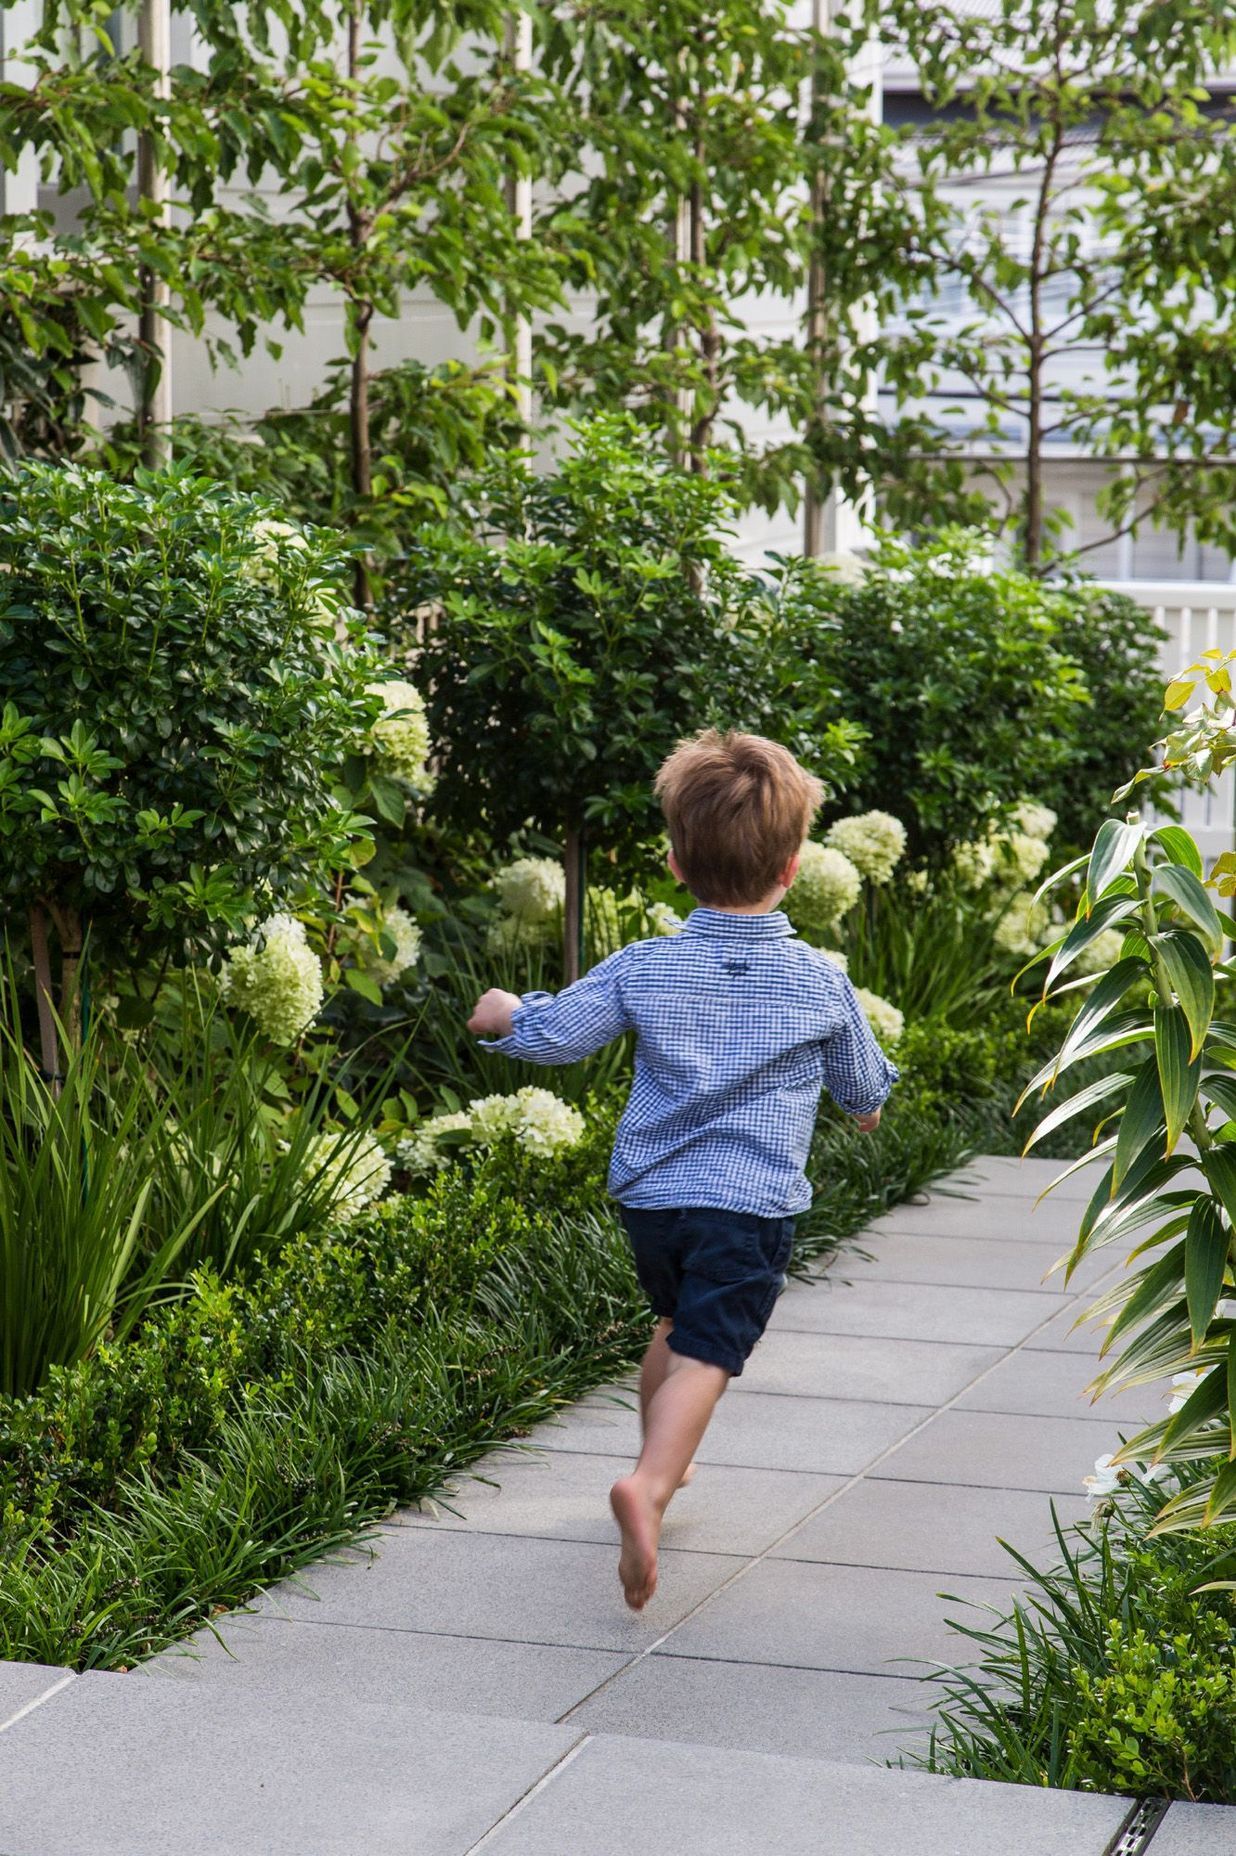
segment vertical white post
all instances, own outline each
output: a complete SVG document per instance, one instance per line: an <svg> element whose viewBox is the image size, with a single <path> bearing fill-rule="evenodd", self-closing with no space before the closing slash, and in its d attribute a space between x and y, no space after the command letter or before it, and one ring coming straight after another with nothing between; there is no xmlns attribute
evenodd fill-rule
<svg viewBox="0 0 1236 1856"><path fill-rule="evenodd" d="M143 431L146 462L157 467L170 462L170 427L172 415L171 326L165 313L171 298L167 282L150 271L144 280L139 334L148 360L139 415ZM142 0L139 29L142 58L153 71L155 96L165 100L170 94L171 46L170 0ZM155 224L170 225L168 178L158 159L153 136L143 134L139 148L139 196L156 208ZM159 356L157 379L152 377L156 350Z"/></svg>
<svg viewBox="0 0 1236 1856"><path fill-rule="evenodd" d="M22 60L21 52L38 29L40 9L35 0L9 0L8 4L0 8L0 75L9 83L29 86L33 80L32 68ZM0 210L11 215L34 213L38 204L39 161L37 149L32 145L20 150L15 171L0 174Z"/></svg>
<svg viewBox="0 0 1236 1856"><path fill-rule="evenodd" d="M526 315L513 312L509 317L509 371L518 418L526 430L530 426L532 414L532 391L533 339L531 318ZM507 185L508 207L515 225L516 237L522 241L531 241L533 224L533 184L531 175L512 170ZM532 19L529 12L509 13L506 22L506 51L514 74L528 73L532 65Z"/></svg>

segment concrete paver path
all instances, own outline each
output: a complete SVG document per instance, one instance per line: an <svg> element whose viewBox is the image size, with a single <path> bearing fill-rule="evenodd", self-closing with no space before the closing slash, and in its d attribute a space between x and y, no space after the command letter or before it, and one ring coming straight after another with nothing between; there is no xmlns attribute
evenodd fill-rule
<svg viewBox="0 0 1236 1856"><path fill-rule="evenodd" d="M1162 1408L1157 1391L1092 1407L1080 1395L1093 1369L1095 1339L1068 1332L1104 1270L1091 1269L1067 1292L1046 1273L1072 1240L1085 1184L1032 1207L1055 1165L991 1159L880 1220L824 1280L785 1292L763 1345L721 1404L694 1483L670 1510L658 1597L638 1618L622 1606L606 1491L637 1445L629 1388L605 1388L535 1434L535 1450L498 1452L430 1512L396 1514L369 1551L314 1567L221 1628L125 1677L0 1666L0 1856L646 1856L881 1856L912 1843L918 1856L1109 1856L1131 1811L1128 1801L949 1780L882 1766L923 1734L923 1698L915 1663L957 1660L963 1647L944 1619L1013 1596L1016 1570L996 1536L1033 1555L1050 1551L1050 1499L1067 1522L1085 1513L1080 1479L1118 1436ZM1153 1853L1236 1851L1236 1814L1171 1811L1152 1839Z"/></svg>

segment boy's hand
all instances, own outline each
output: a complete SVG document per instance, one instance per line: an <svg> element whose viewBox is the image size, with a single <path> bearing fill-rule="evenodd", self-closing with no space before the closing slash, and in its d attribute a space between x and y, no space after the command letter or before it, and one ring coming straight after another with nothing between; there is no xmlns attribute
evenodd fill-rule
<svg viewBox="0 0 1236 1856"><path fill-rule="evenodd" d="M879 1107L869 1113L855 1116L856 1124L860 1131L867 1133L874 1132L880 1124L882 1111Z"/></svg>
<svg viewBox="0 0 1236 1856"><path fill-rule="evenodd" d="M497 989L489 989L480 997L467 1024L467 1030L473 1035L480 1038L503 1038L511 1033L513 1012L522 1004L519 996Z"/></svg>

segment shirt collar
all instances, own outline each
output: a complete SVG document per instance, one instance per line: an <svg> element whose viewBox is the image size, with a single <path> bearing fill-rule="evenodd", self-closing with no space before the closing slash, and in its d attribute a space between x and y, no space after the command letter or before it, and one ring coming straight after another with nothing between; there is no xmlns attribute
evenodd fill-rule
<svg viewBox="0 0 1236 1856"><path fill-rule="evenodd" d="M759 914L738 914L699 905L688 915L683 931L719 938L730 937L760 937L773 938L791 935L795 932L786 914L780 910Z"/></svg>

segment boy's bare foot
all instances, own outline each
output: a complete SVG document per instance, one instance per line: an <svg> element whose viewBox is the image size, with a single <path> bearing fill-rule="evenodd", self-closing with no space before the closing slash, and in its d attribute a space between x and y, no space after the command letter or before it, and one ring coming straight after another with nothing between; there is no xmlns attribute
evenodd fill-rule
<svg viewBox="0 0 1236 1856"><path fill-rule="evenodd" d="M679 1484L679 1489L686 1488L693 1481L698 1466L693 1460L687 1467Z"/></svg>
<svg viewBox="0 0 1236 1856"><path fill-rule="evenodd" d="M632 1476L620 1479L613 1486L610 1493L611 1506L621 1533L619 1574L627 1604L632 1610L641 1611L655 1593L657 1582L657 1549L660 1527L660 1517L656 1508L636 1478Z"/></svg>

